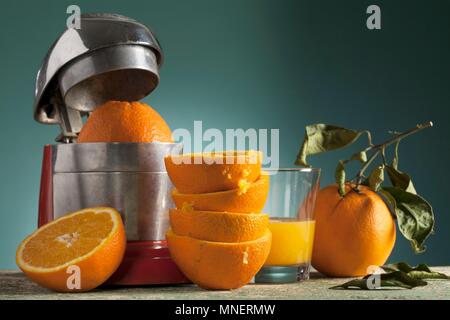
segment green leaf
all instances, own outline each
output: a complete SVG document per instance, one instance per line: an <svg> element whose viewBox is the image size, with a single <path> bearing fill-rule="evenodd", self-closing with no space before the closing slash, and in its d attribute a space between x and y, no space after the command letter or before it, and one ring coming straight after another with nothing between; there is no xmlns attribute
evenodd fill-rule
<svg viewBox="0 0 450 320"><path fill-rule="evenodd" d="M362 163L368 162L367 161L367 155L365 151L361 151L352 155L350 160L356 160L361 162Z"/></svg>
<svg viewBox="0 0 450 320"><path fill-rule="evenodd" d="M427 282L420 279L413 278L406 273L402 271L394 271L386 273L369 275L368 275L361 279L357 279L351 280L343 284L329 288L332 289L355 289L370 290L382 288L390 288L394 287L401 288L411 289L415 287L423 286L427 285ZM377 283L377 276L379 280Z"/></svg>
<svg viewBox="0 0 450 320"><path fill-rule="evenodd" d="M345 165L346 161L344 161L340 160L337 165L337 166L335 170L335 176L336 182L338 185L339 196L343 197L345 196L345 178L346 180Z"/></svg>
<svg viewBox="0 0 450 320"><path fill-rule="evenodd" d="M395 210L396 205L396 201L394 197L389 193L388 192L383 190L383 188L382 188L378 190L381 195L383 196L387 203L390 207L392 216L393 216L394 220L397 220L397 216Z"/></svg>
<svg viewBox="0 0 450 320"><path fill-rule="evenodd" d="M406 239L410 240L413 250L417 253L423 252L426 248L422 244L433 231L434 223L434 216L432 208L428 202L420 196L403 190L397 187L383 187L380 191L388 200L390 202L396 216L399 229Z"/></svg>
<svg viewBox="0 0 450 320"><path fill-rule="evenodd" d="M369 176L368 179L368 183L369 187L376 191L378 191L380 187L384 180L384 165L379 165L381 166L376 167Z"/></svg>
<svg viewBox="0 0 450 320"><path fill-rule="evenodd" d="M308 125L305 130L305 137L301 149L297 156L295 163L297 165L309 166L307 162L307 157L310 155L316 154L342 148L351 144L359 138L363 131L357 131L332 125L322 124L316 124L312 125Z"/></svg>
<svg viewBox="0 0 450 320"><path fill-rule="evenodd" d="M420 264L414 267L413 267L408 264L404 262L400 262L398 263L385 265L380 267L387 272L397 271L401 271L407 273L411 277L417 279L445 279L450 280L450 277L443 273L437 272L430 269L428 265L424 264Z"/></svg>
<svg viewBox="0 0 450 320"><path fill-rule="evenodd" d="M408 174L402 172L392 166L386 166L386 170L393 186L414 194L418 194L417 193L413 184L411 178Z"/></svg>
<svg viewBox="0 0 450 320"><path fill-rule="evenodd" d="M398 151L399 145L401 140L398 140L395 145L394 153L394 157L392 161L392 166L394 169L398 169L399 155Z"/></svg>

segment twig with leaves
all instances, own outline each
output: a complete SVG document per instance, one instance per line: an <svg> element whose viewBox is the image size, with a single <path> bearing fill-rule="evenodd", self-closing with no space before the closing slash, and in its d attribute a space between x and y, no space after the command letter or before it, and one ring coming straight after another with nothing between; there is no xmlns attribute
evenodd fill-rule
<svg viewBox="0 0 450 320"><path fill-rule="evenodd" d="M372 144L372 135L368 130L361 131L353 130L332 125L322 124L308 125L305 130L305 137L295 164L309 167L307 160L308 156L338 149L351 145L362 135L367 135L368 141L368 146L362 150L353 154L349 159L338 161L335 173L335 178L338 185L338 191L341 197L345 197L345 185L349 183L352 192L359 192L359 185L366 185L383 196L390 206L401 232L410 242L415 253L423 252L425 248L423 244L427 237L433 232L434 222L434 215L431 205L422 197L418 195L412 181L411 177L398 169L399 158L398 153L398 147L401 140L426 128L432 127L434 123L430 121L419 125L403 132L393 132L394 136L383 143L377 144ZM360 161L362 166L354 178L350 180L346 179L345 165L351 161ZM387 147L395 144L394 158L389 165L385 152ZM367 177L364 172L380 157L381 161ZM388 176L392 186L383 186L385 170Z"/></svg>

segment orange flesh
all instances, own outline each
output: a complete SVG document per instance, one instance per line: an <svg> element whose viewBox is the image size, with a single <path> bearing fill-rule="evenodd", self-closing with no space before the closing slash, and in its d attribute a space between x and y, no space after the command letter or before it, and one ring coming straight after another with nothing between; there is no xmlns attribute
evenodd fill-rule
<svg viewBox="0 0 450 320"><path fill-rule="evenodd" d="M96 213L89 212L82 215L77 215L61 221L57 224L43 230L29 241L23 251L23 259L26 263L35 267L50 268L59 266L87 254L99 245L103 240L107 238L113 228L114 224L109 213L105 212Z"/></svg>

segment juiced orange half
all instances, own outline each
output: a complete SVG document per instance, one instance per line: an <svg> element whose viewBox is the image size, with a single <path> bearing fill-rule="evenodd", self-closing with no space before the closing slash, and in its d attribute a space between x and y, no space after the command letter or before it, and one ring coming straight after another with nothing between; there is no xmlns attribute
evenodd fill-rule
<svg viewBox="0 0 450 320"><path fill-rule="evenodd" d="M250 241L232 243L205 241L186 236L177 235L170 229L166 234L166 238L168 242L171 256L183 273L193 282L205 289L233 289L241 287L248 283L260 269L264 263L269 253L271 242L271 233L267 228L263 235L257 239Z"/></svg>
<svg viewBox="0 0 450 320"><path fill-rule="evenodd" d="M165 157L165 164L169 177L179 192L188 194L209 193L239 188L240 185L254 182L260 175L261 171L262 153L258 151L249 150L251 151L229 151L209 153L194 153L179 155L173 155Z"/></svg>
<svg viewBox="0 0 450 320"><path fill-rule="evenodd" d="M267 214L238 213L188 210L170 209L170 220L171 226L175 234L182 236L187 236L202 240L224 242L236 242L251 241L263 236L267 228L269 219Z"/></svg>
<svg viewBox="0 0 450 320"><path fill-rule="evenodd" d="M242 184L235 189L225 191L197 194L188 194L180 193L178 189L174 189L172 192L172 197L175 204L179 209L185 208L191 208L195 210L227 212L248 213L260 213L264 207L269 190L269 176L263 172L255 182Z"/></svg>

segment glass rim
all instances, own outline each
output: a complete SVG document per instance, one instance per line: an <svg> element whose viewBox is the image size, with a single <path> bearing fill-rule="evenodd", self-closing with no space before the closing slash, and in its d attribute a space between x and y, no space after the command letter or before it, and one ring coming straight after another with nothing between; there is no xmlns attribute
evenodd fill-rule
<svg viewBox="0 0 450 320"><path fill-rule="evenodd" d="M321 168L299 168L295 168L289 167L291 168L286 168L270 169L262 168L263 171L274 172L299 172L312 173L310 172L316 173L320 173L321 169Z"/></svg>

